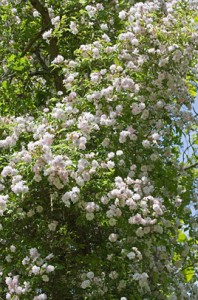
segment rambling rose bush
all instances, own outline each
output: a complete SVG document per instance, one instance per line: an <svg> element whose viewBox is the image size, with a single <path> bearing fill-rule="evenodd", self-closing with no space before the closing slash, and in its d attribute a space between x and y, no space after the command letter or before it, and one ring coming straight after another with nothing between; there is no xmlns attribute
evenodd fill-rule
<svg viewBox="0 0 198 300"><path fill-rule="evenodd" d="M131 1L63 1L59 2L30 0L25 3L14 1L1 1L2 21L10 25L10 32L3 27L5 33L1 42L1 55L5 54L3 61L2 96L11 98L9 103L2 102L1 130L0 221L1 244L0 261L1 280L0 295L3 299L32 299L36 300L51 299L119 299L123 300L148 299L197 299L197 231L196 218L192 214L189 206L195 199L193 159L187 165L181 162L179 150L183 133L190 135L197 122L192 110L193 98L190 94L188 80L196 80L197 52L196 13L192 2L175 0L162 1L158 0L135 4ZM31 30L37 33L21 51L21 42L27 43ZM11 31L12 40L7 40Z"/></svg>

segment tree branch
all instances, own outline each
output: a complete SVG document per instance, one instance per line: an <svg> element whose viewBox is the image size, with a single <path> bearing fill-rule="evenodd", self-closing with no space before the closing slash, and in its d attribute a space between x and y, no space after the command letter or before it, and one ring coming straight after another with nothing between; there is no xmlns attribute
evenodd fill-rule
<svg viewBox="0 0 198 300"><path fill-rule="evenodd" d="M31 77L36 76L49 75L49 72L48 72L44 70L36 70L36 71L29 73L28 76Z"/></svg>
<svg viewBox="0 0 198 300"><path fill-rule="evenodd" d="M41 14L42 20L42 30L47 27L52 26L51 20L47 8L42 5L39 0L30 0L31 3L34 8ZM57 43L57 39L56 37L52 37L50 40L49 48L50 60L52 61L59 53L59 51ZM57 91L62 90L62 91L64 90L63 81L63 77L59 75L57 70L54 70L50 72L53 74L56 88Z"/></svg>
<svg viewBox="0 0 198 300"><path fill-rule="evenodd" d="M187 170L195 167L198 166L198 162L195 163L188 166L184 167L184 170Z"/></svg>
<svg viewBox="0 0 198 300"><path fill-rule="evenodd" d="M41 65L43 69L44 70L50 72L49 68L46 64L44 60L41 56L39 49L39 47L35 49L35 53L37 58Z"/></svg>
<svg viewBox="0 0 198 300"><path fill-rule="evenodd" d="M46 25L51 24L51 21L47 8L46 8L37 0L30 0L31 3L34 8L41 14L42 18L42 27L45 27Z"/></svg>
<svg viewBox="0 0 198 300"><path fill-rule="evenodd" d="M23 57L31 48L34 44L41 36L47 29L49 26L48 26L44 28L43 28L36 34L34 38L31 39L29 43L23 51L21 56Z"/></svg>

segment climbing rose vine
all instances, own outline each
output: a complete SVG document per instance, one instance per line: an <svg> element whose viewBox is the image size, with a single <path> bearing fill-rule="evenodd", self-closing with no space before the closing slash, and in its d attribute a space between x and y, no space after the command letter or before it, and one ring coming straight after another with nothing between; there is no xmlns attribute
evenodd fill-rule
<svg viewBox="0 0 198 300"><path fill-rule="evenodd" d="M196 216L192 214L190 207L195 200L195 157L188 158L187 162L181 161L179 148L183 134L190 135L197 125L196 117L192 110L194 98L188 82L196 80L197 54L196 7L192 1L182 0L157 0L144 2L124 1L43 1L39 0L21 1L0 0L0 22L3 34L0 43L0 55L2 62L0 108L0 150L1 154L0 189L0 298L14 300L76 299L149 300L169 299L174 300L197 299L197 231Z"/></svg>

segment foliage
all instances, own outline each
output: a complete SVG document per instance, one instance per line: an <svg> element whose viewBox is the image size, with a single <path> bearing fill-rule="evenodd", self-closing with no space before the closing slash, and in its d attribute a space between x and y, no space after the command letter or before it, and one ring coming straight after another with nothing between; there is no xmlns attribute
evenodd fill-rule
<svg viewBox="0 0 198 300"><path fill-rule="evenodd" d="M78 299L124 300L197 299L197 232L196 217L192 216L189 205L196 201L194 168L197 164L194 157L189 161L192 165L181 163L179 148L182 144L182 134L188 135L198 125L192 111L194 94L188 82L195 80L195 69L197 65L197 53L196 12L193 4L186 0L149 1L136 4L132 1L55 1L49 0L11 1L1 0L0 5L0 25L3 33L0 43L0 57L2 62L0 96L0 150L1 154L0 185L0 246L0 297L13 300Z"/></svg>

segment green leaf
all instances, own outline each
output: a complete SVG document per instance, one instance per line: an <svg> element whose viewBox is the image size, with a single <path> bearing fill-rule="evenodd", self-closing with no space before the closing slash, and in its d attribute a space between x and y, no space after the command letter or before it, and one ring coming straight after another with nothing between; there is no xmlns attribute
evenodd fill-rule
<svg viewBox="0 0 198 300"><path fill-rule="evenodd" d="M7 60L8 62L12 62L16 59L16 55L12 54Z"/></svg>
<svg viewBox="0 0 198 300"><path fill-rule="evenodd" d="M186 235L180 230L179 229L179 233L177 241L183 243L181 242L185 242L187 239Z"/></svg>
<svg viewBox="0 0 198 300"><path fill-rule="evenodd" d="M7 81L3 81L2 84L1 84L4 89L7 89L8 87L8 82Z"/></svg>
<svg viewBox="0 0 198 300"><path fill-rule="evenodd" d="M195 272L194 271L193 267L189 267L185 269L181 272L184 274L184 275L187 282L191 281Z"/></svg>

